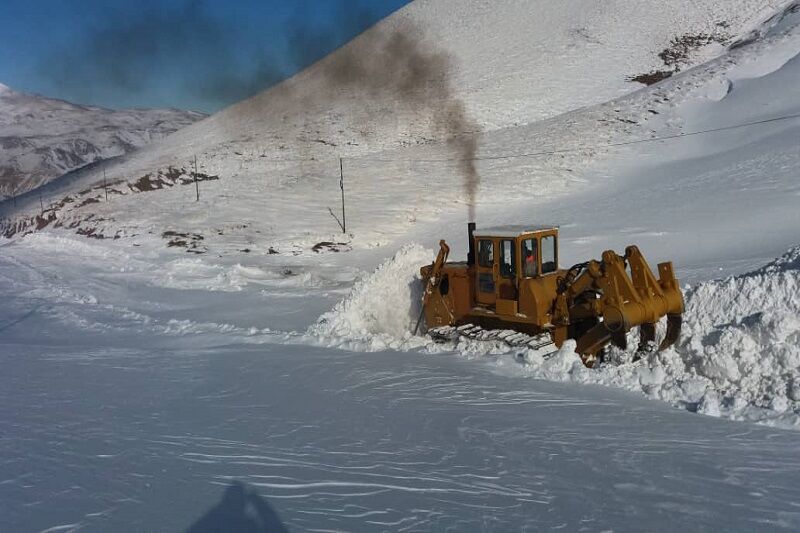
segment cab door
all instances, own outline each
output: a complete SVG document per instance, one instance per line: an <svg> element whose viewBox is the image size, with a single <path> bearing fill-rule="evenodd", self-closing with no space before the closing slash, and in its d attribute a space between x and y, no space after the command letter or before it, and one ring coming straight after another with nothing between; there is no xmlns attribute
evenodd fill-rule
<svg viewBox="0 0 800 533"><path fill-rule="evenodd" d="M481 305L493 307L496 302L497 285L496 281L498 269L496 243L494 239L490 238L478 237L476 240L477 257L476 264L476 285L475 290L476 298L476 302Z"/></svg>
<svg viewBox="0 0 800 533"><path fill-rule="evenodd" d="M510 238L503 238L498 241L497 261L499 266L495 280L497 289L495 311L500 315L507 315L512 316L517 314L518 292L518 277L517 244L516 239Z"/></svg>

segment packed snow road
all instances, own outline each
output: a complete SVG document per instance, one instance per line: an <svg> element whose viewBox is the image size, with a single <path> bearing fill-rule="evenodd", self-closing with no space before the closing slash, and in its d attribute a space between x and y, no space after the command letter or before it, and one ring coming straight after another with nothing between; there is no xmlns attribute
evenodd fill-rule
<svg viewBox="0 0 800 533"><path fill-rule="evenodd" d="M412 351L357 352L310 345L303 336L258 329L257 324L300 323L287 312L300 306L258 290L230 291L234 280L205 273L214 290L171 283L167 272L143 274L147 266L106 246L104 262L96 257L81 270L70 261L38 264L22 244L4 246L0 259L0 396L0 530L181 530L194 525L262 523L294 530L537 530L550 527L572 530L796 530L800 525L800 433L694 415L628 392L592 386L546 382L497 372L486 360ZM330 308L342 295L323 275L301 305ZM235 271L249 273L249 290L257 273L242 267ZM153 275L160 275L162 287L153 287Z"/></svg>

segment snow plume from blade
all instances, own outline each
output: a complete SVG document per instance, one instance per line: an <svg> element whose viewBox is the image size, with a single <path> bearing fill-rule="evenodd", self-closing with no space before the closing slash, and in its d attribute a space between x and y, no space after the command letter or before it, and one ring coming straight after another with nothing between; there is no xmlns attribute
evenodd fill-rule
<svg viewBox="0 0 800 533"><path fill-rule="evenodd" d="M354 285L349 295L330 311L324 314L308 329L307 334L320 344L369 351L383 350L388 348L407 349L424 344L424 340L412 334L421 309L422 284L419 275L419 267L429 262L434 252L419 245L413 244L405 246L371 273L366 275Z"/></svg>
<svg viewBox="0 0 800 533"><path fill-rule="evenodd" d="M358 46L348 46L333 55L322 71L333 90L341 88L365 91L373 100L399 102L418 113L427 115L431 129L436 134L445 137L463 176L463 186L469 209L469 220L475 219L475 198L480 179L475 164L478 124L469 117L463 101L456 96L450 76L453 61L450 55L424 42L422 30L405 20L399 27L389 29L378 25L359 37Z"/></svg>

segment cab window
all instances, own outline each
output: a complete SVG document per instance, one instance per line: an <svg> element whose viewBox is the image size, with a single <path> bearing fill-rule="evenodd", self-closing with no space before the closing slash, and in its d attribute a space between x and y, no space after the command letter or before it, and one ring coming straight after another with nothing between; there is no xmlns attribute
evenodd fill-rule
<svg viewBox="0 0 800 533"><path fill-rule="evenodd" d="M500 254L501 252L500 261L500 275L506 278L514 278L516 275L516 262L514 242L513 240L500 240Z"/></svg>
<svg viewBox="0 0 800 533"><path fill-rule="evenodd" d="M542 237L541 242L542 268L542 273L544 274L557 271L557 265L556 236L550 236Z"/></svg>
<svg viewBox="0 0 800 533"><path fill-rule="evenodd" d="M487 267L489 268L493 266L494 258L493 240L479 240L479 255L478 259L480 267Z"/></svg>
<svg viewBox="0 0 800 533"><path fill-rule="evenodd" d="M526 277L534 277L538 274L537 250L537 240L532 238L530 239L526 239L522 241L522 263L523 275Z"/></svg>

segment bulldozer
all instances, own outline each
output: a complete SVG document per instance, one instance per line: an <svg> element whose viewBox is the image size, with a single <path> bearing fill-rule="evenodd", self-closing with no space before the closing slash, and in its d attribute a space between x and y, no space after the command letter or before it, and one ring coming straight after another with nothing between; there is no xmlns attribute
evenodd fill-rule
<svg viewBox="0 0 800 533"><path fill-rule="evenodd" d="M636 358L646 351L667 349L680 337L684 299L670 261L658 264L659 279L655 277L637 246L628 246L622 256L611 250L604 251L601 259L579 263L567 269L558 268L558 226L511 226L477 229L475 223L468 223L469 248L466 262L448 262L450 248L444 240L440 240L440 249L433 263L420 268L423 287L422 308L417 330L424 315L428 335L437 340L451 340L459 337L501 341L512 346L554 351L570 338L576 342L576 351L586 366L591 367L603 361L607 346L611 344L623 350L627 349L627 333L638 326L640 340ZM656 345L656 323L667 316L666 334L661 343Z"/></svg>

